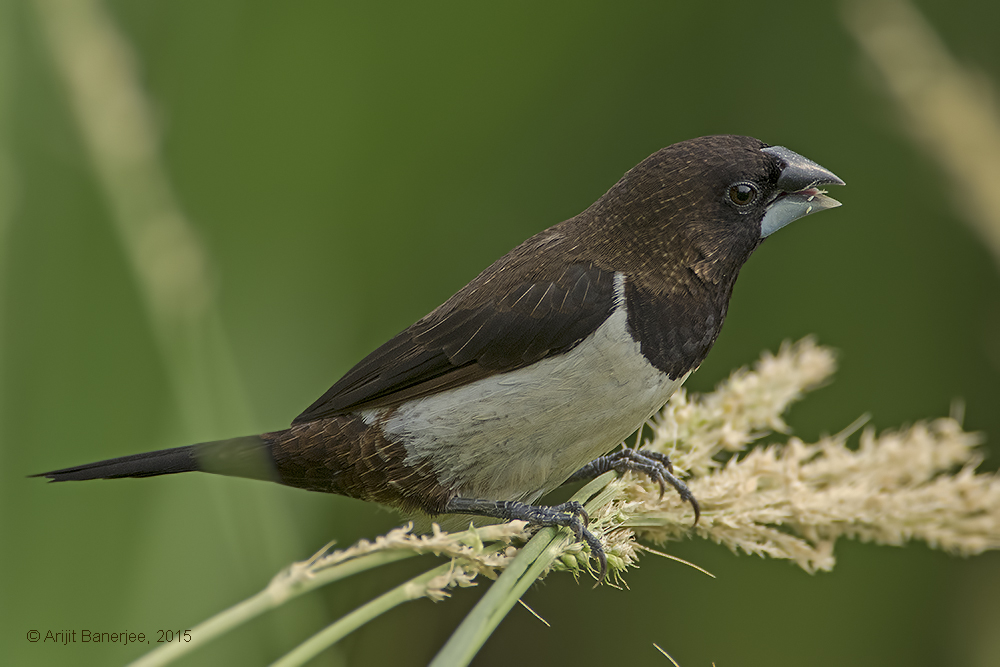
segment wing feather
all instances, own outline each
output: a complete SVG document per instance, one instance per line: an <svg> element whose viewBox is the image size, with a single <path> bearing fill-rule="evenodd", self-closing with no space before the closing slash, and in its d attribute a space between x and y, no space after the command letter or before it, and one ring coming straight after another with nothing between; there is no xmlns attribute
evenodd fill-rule
<svg viewBox="0 0 1000 667"><path fill-rule="evenodd" d="M396 405L406 400L454 388L497 373L508 372L572 348L593 332L611 313L614 306L613 273L587 264L574 264L550 279L542 271L525 281L513 283L502 289L504 277L485 272L442 306L374 351L349 371L309 408L296 418L295 423L306 422L360 409ZM490 280L494 281L491 289L481 289ZM484 298L482 294L493 294L494 298Z"/></svg>

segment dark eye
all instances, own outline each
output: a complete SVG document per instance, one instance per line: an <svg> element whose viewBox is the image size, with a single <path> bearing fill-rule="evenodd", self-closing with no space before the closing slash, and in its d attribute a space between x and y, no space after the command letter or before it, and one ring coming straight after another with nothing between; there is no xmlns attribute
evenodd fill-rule
<svg viewBox="0 0 1000 667"><path fill-rule="evenodd" d="M749 205L757 199L758 193L756 186L751 183L743 182L734 184L729 188L728 195L731 201L736 205L740 207L744 207Z"/></svg>

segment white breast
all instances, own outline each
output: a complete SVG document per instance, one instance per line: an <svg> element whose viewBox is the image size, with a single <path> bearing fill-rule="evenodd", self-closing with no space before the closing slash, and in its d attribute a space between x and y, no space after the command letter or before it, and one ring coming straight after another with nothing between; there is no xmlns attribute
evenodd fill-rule
<svg viewBox="0 0 1000 667"><path fill-rule="evenodd" d="M389 415L383 426L389 436L406 444L408 465L430 460L443 486L456 489L462 497L531 502L557 486L580 467L615 447L655 412L688 376L672 379L649 364L627 330L623 274L615 274L616 310L594 333L568 353L537 362L526 368L493 376L450 391L408 402ZM380 409L363 413L370 424L384 416Z"/></svg>

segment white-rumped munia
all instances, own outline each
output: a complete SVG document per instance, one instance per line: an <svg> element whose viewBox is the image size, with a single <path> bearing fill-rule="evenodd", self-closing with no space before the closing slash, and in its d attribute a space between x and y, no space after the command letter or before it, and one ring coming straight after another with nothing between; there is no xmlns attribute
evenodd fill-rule
<svg viewBox="0 0 1000 667"><path fill-rule="evenodd" d="M52 481L149 476L196 471L263 479L309 490L334 493L431 514L470 514L571 527L599 559L602 579L607 565L600 545L586 528L587 516L580 505L538 506L536 500L562 483L612 470L635 470L674 487L699 515L699 506L664 455L626 448L607 454L646 421L702 362L719 334L739 269L765 237L801 216L840 205L816 187L844 183L830 171L788 149L743 136L702 137L672 145L642 161L585 211L528 239L492 265L442 305L361 360L284 430L133 455L42 473Z"/></svg>

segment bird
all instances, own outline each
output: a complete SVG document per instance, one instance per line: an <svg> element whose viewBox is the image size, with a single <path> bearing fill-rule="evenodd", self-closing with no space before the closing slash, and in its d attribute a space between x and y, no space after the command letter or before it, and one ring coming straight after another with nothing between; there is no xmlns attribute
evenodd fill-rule
<svg viewBox="0 0 1000 667"><path fill-rule="evenodd" d="M746 136L714 134L669 145L641 161L586 210L529 238L491 265L445 302L362 359L283 430L130 455L33 475L55 482L152 476L198 471L272 481L306 490L338 494L427 515L476 515L497 520L523 520L534 526L567 526L598 561L601 582L608 568L603 547L587 528L589 517L581 504L537 505L541 497L566 482L592 478L610 470L640 472L659 484L661 496L669 483L692 508L697 523L700 505L663 453L618 446L659 410L705 358L720 333L738 273L753 252L772 233L803 216L841 205L820 187L845 183L829 170L791 150Z"/></svg>

